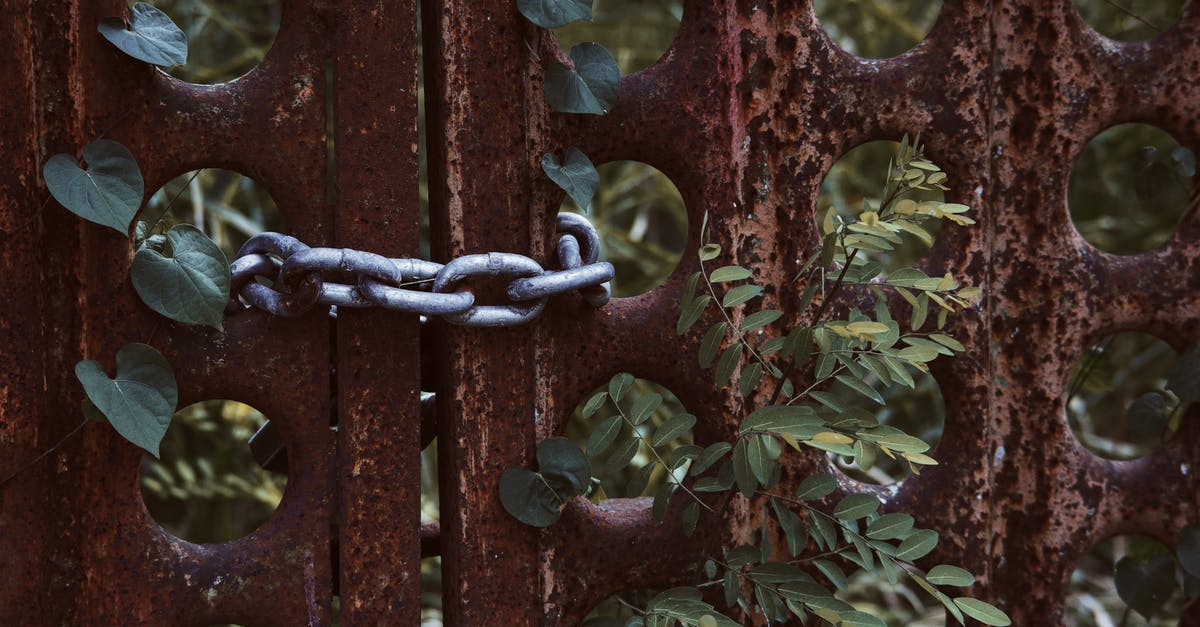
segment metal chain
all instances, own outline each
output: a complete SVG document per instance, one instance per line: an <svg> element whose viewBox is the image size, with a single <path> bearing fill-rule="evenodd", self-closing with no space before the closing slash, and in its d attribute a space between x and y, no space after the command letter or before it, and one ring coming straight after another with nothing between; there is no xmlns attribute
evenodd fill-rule
<svg viewBox="0 0 1200 627"><path fill-rule="evenodd" d="M608 283L615 275L612 264L598 261L600 241L597 231L584 216L561 212L557 219L557 253L559 269L547 271L536 261L521 254L497 252L467 255L444 265L420 259L392 258L352 249L312 248L293 237L276 233L263 233L248 240L231 265L232 280L230 313L251 306L279 316L292 317L302 315L319 305L353 308L375 307L440 317L456 325L480 327L505 327L526 324L541 314L550 296L577 291L594 307L604 306L612 297ZM510 305L476 305L474 294L460 285L472 277L513 277L505 289Z"/></svg>

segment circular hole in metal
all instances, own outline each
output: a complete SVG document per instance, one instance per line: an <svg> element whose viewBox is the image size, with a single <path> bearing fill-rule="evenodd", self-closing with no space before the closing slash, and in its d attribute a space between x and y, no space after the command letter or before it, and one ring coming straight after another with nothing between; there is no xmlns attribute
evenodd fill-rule
<svg viewBox="0 0 1200 627"><path fill-rule="evenodd" d="M279 29L282 10L280 0L161 0L154 5L169 15L188 37L188 64L165 70L171 75L188 82L200 84L215 84L229 81L244 75L261 61L273 44Z"/></svg>
<svg viewBox="0 0 1200 627"><path fill-rule="evenodd" d="M1110 127L1092 139L1081 153L1072 170L1068 190L1068 204L1072 222L1083 238L1098 249L1114 254L1127 255L1149 251L1162 245L1173 236L1182 217L1189 211L1195 191L1195 155L1162 129L1147 124L1131 123Z"/></svg>
<svg viewBox="0 0 1200 627"><path fill-rule="evenodd" d="M1093 29L1107 38L1119 41L1132 42L1147 40L1173 27L1180 19L1191 0L1073 0L1075 6L1086 23Z"/></svg>
<svg viewBox="0 0 1200 627"><path fill-rule="evenodd" d="M878 212L882 203L893 196L894 187L888 186L889 164L893 164L900 146L899 141L879 140L862 144L845 153L830 169L821 184L815 215L818 231L823 235L830 226L830 210L848 221L854 220L867 209ZM899 243L894 243L891 251L861 251L857 258L878 264L880 273L885 275L898 269L914 266L932 247L920 238L908 232L901 232ZM918 202L943 202L945 198L944 190L931 186L926 190L913 190L900 197ZM934 244L943 227L942 220L915 215L908 220L927 232ZM895 207L894 200L888 207Z"/></svg>
<svg viewBox="0 0 1200 627"><path fill-rule="evenodd" d="M1168 377L1178 358L1176 352L1167 344L1153 335L1137 332L1124 332L1105 337L1088 349L1072 370L1068 385L1066 407L1068 422L1077 439L1089 450L1104 458L1118 460L1136 459L1157 450L1176 430L1185 408L1167 388Z"/></svg>
<svg viewBox="0 0 1200 627"><path fill-rule="evenodd" d="M140 471L141 495L150 514L168 533L195 543L217 543L235 540L250 534L268 519L280 503L287 481L287 475L268 468L286 467L286 450L282 446L276 424L265 427L273 434L256 436L256 453L252 453L249 441L268 422L262 413L247 404L228 400L209 400L189 405L174 415L160 448L161 458L156 460L148 454L143 456ZM265 438L272 439L279 446L270 446ZM269 448L274 454L264 453Z"/></svg>
<svg viewBox="0 0 1200 627"><path fill-rule="evenodd" d="M643 294L660 285L676 269L687 242L688 217L682 196L673 182L659 170L644 163L633 161L614 161L597 166L601 179L588 216L601 235L601 259L614 265L616 273L611 285L614 297L628 297ZM580 213L578 205L567 196L559 210Z"/></svg>
<svg viewBox="0 0 1200 627"><path fill-rule="evenodd" d="M613 425L621 429L610 445L590 456L593 477L601 481L590 497L596 503L611 498L634 498L652 494L667 481L669 465L693 445L692 430L656 444L655 437L662 426L675 416L687 413L678 398L666 388L654 382L639 378L634 380L628 392L615 405L610 397L590 418L582 415L588 399L608 386L598 388L584 398L575 409L568 422L565 435L579 445L581 450L588 451L589 437L599 429ZM643 421L633 425L635 408L654 395L661 396L661 404ZM684 462L673 471L678 480L683 480L690 463Z"/></svg>
<svg viewBox="0 0 1200 627"><path fill-rule="evenodd" d="M1074 627L1106 627L1120 625L1127 627L1166 627L1178 625L1187 605L1187 598L1180 588L1180 580L1196 595L1198 581L1184 573L1178 566L1171 549L1158 540L1145 535L1130 534L1115 536L1104 540L1094 546L1078 560L1070 578L1065 608L1065 624ZM1134 603L1149 611L1155 606L1159 607L1149 618L1129 606L1118 591L1118 579L1125 596L1138 599Z"/></svg>
<svg viewBox="0 0 1200 627"><path fill-rule="evenodd" d="M823 30L834 43L847 52L863 58L880 59L898 56L911 49L924 40L934 25L943 5L940 0L888 0L869 2L838 0L814 0L813 7Z"/></svg>
<svg viewBox="0 0 1200 627"><path fill-rule="evenodd" d="M587 42L596 42L603 46L614 56L623 75L630 74L650 66L665 54L673 42L678 32L683 12L683 3L679 0L595 0L593 4L593 20L574 23L554 30L553 34L563 50L569 52L573 46Z"/></svg>
<svg viewBox="0 0 1200 627"><path fill-rule="evenodd" d="M163 234L176 224L193 224L218 244L229 260L233 259L236 252L249 237L265 231L286 231L283 216L268 192L254 181L236 172L213 168L207 168L183 174L170 181L154 193L146 207L139 216L139 232L143 223Z"/></svg>
<svg viewBox="0 0 1200 627"><path fill-rule="evenodd" d="M944 428L946 408L939 384L933 376L927 373L915 375L913 389L898 383L885 387L870 373L864 381L879 391L886 404L881 406L871 401L839 382L830 387L829 392L833 393L840 403L850 411L919 438L931 446L924 454L936 458L936 449L941 439ZM873 451L864 459L857 460L830 453L829 458L840 471L860 483L879 485L891 485L904 480L912 474L914 465L897 452L893 457L873 447L867 447Z"/></svg>

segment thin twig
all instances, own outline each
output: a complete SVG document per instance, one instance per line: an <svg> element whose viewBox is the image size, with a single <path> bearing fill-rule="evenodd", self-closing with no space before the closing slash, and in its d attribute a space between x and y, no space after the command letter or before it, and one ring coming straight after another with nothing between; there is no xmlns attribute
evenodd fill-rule
<svg viewBox="0 0 1200 627"><path fill-rule="evenodd" d="M72 437L88 424L89 420L85 418L83 422L81 423L51 447L4 478L0 482L1 487L33 466L60 448Z"/></svg>

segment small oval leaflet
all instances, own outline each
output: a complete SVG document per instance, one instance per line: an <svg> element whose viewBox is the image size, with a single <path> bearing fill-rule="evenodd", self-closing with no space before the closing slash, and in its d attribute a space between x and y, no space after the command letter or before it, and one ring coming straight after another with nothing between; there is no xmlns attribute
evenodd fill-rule
<svg viewBox="0 0 1200 627"><path fill-rule="evenodd" d="M91 142L84 147L82 154L88 169L84 170L72 155L64 154L53 155L44 165L43 174L48 190L61 205L84 219L113 229L127 237L130 224L142 202L144 187L143 177L131 152L119 143L104 139Z"/></svg>
<svg viewBox="0 0 1200 627"><path fill-rule="evenodd" d="M201 232L191 225L177 225L166 235L166 252L148 241L137 251L131 271L131 278L135 289L145 304L155 311L171 319L188 324L203 324L221 330L225 306L229 299L231 279L229 266L220 248Z"/></svg>
<svg viewBox="0 0 1200 627"><path fill-rule="evenodd" d="M542 28L555 29L580 20L592 20L592 0L518 0L518 9L529 21Z"/></svg>
<svg viewBox="0 0 1200 627"><path fill-rule="evenodd" d="M616 101L620 76L620 71L613 56L604 48L594 43L584 43L573 47L568 55L575 69L553 62L547 69L544 89L546 100L554 110L561 112L606 115Z"/></svg>
<svg viewBox="0 0 1200 627"><path fill-rule="evenodd" d="M141 61L164 67L186 64L188 52L188 42L186 36L167 14L149 4L140 2L132 8L127 29L125 20L119 17L111 17L101 20L98 26L98 30L102 36L127 55Z"/></svg>
<svg viewBox="0 0 1200 627"><path fill-rule="evenodd" d="M75 367L75 373L90 400L125 439L158 457L160 443L175 412L178 398L176 380L170 365L163 355L149 345L134 343L123 346L116 355L117 371L115 379L110 379L101 364L95 361L79 361Z"/></svg>

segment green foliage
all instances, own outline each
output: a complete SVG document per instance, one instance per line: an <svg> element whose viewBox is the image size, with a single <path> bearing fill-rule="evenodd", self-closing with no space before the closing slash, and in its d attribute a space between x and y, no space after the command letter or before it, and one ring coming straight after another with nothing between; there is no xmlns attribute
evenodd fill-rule
<svg viewBox="0 0 1200 627"><path fill-rule="evenodd" d="M136 59L159 66L167 67L186 64L188 54L188 44L186 35L166 14L147 3L139 2L132 7L129 21L119 17L112 17L102 20L98 27L99 32L116 47L126 54Z"/></svg>
<svg viewBox="0 0 1200 627"><path fill-rule="evenodd" d="M221 330L225 307L230 297L231 276L229 266L222 252L214 242L192 225L174 226L165 236L154 236L143 241L135 257L131 272L132 283L142 300L153 310L171 319L188 324L204 324Z"/></svg>
<svg viewBox="0 0 1200 627"><path fill-rule="evenodd" d="M193 227L178 227L165 234L154 234L155 223L141 223L137 233L139 248L132 270L132 279L139 296L151 309L180 322L209 324L219 329L230 287L230 273L224 256L214 243ZM128 344L117 352L117 376L111 380L97 361L79 361L74 370L90 401L80 407L89 420L101 413L124 438L155 456L176 408L178 394L172 367L157 350L146 344ZM69 154L53 155L42 169L48 190L60 204L85 219L109 227L128 237L132 220L141 206L145 184L136 161L128 149L115 141L99 139L87 144L82 151L87 171ZM186 39L166 14L141 2L134 7L129 31L109 19L99 26L100 31L121 50L138 59L170 65L174 59L186 59Z"/></svg>
<svg viewBox="0 0 1200 627"><path fill-rule="evenodd" d="M75 367L75 373L90 400L108 419L113 426L124 438L155 456L159 456L159 445L175 412L178 396L174 373L168 361L150 345L136 343L126 345L119 350L116 357L117 367L116 377L110 380L100 363L93 361L79 361Z"/></svg>
<svg viewBox="0 0 1200 627"><path fill-rule="evenodd" d="M936 599L961 624L967 616L990 625L1010 624L1003 612L980 600L946 595L937 586L965 587L974 583L974 575L956 566L940 565L926 573L913 564L938 546L937 531L915 527L912 515L880 512L881 501L871 494L845 494L831 508L820 501L838 489L831 475L808 476L793 495L777 490L785 449L829 451L867 465L878 455L906 460L914 472L937 461L926 454L930 445L847 403L827 390L835 383L872 404L886 403L877 386L914 386L914 376L929 372L928 362L966 350L962 344L942 331L950 315L970 306L979 289L961 286L954 276L930 277L912 268L897 269L876 282L881 266L870 258L908 237L923 238L926 222L947 220L960 225L973 224L964 205L910 199L911 194L944 185L945 173L922 156L921 147L905 139L889 171L882 200L849 217L828 212L823 249L810 258L797 278L810 306L819 290L823 295L810 325L782 329L783 312L758 302L764 290L753 282L754 270L731 263L708 269L723 253L717 244L705 240L699 251L700 270L685 281L677 332L688 333L715 307L720 316L704 333L699 357L702 367L712 367L717 388L735 383L747 409L734 441L678 448L665 458L655 447L687 433L696 423L695 417L684 413L664 421L653 434L639 427L662 401L655 393L635 398L628 410L620 403L634 378L622 372L585 403L582 413L594 416L610 403L617 411L588 436L588 454L596 455L616 447L607 464L622 466L643 448L669 473L654 496L653 518L664 521L673 493L684 492L683 531L692 534L705 512L715 513L740 497L762 503L763 526L758 543L725 548L720 555L708 555L704 567L712 585L723 585L727 606L771 621L813 615L831 624L878 625L883 621L836 598L834 590L847 590L850 580L843 563L896 582L901 572ZM682 592L677 602L688 610L662 616L662 607L652 600L640 617L642 624L698 624L707 615L719 624L729 618L699 601L698 593ZM845 319L831 318L832 302L843 287L856 285L877 299L871 315L853 309ZM906 328L892 317L883 290L899 292L914 312ZM770 545L771 525L785 537L789 559L778 561ZM931 311L936 312L936 330L926 330Z"/></svg>
<svg viewBox="0 0 1200 627"><path fill-rule="evenodd" d="M615 60L607 50L597 44L588 42L580 44L572 48L569 53L570 65L554 62L547 67L544 94L551 107L560 112L599 115L607 115L616 101L620 73Z"/></svg>
<svg viewBox="0 0 1200 627"><path fill-rule="evenodd" d="M83 149L83 159L87 166L86 171L72 155L60 154L52 156L43 166L43 177L52 196L64 207L86 220L111 228L127 236L130 224L141 204L144 190L143 178L135 159L128 149L115 141L99 139L87 144Z"/></svg>
<svg viewBox="0 0 1200 627"><path fill-rule="evenodd" d="M576 203L584 214L588 213L600 182L600 177L590 159L577 148L573 147L567 150L564 161L560 163L555 155L547 154L543 157L542 166L549 178L565 191Z"/></svg>
<svg viewBox="0 0 1200 627"><path fill-rule="evenodd" d="M549 29L558 28L580 20L590 20L592 16L592 0L518 0L517 4L520 11L528 20L541 27Z"/></svg>
<svg viewBox="0 0 1200 627"><path fill-rule="evenodd" d="M575 445L565 438L557 437L545 440L537 447L538 472L518 467L507 470L500 479L500 497L503 505L510 514L522 522L537 527L546 527L559 519L562 508L571 497L589 494L591 487L591 468L587 458Z"/></svg>

